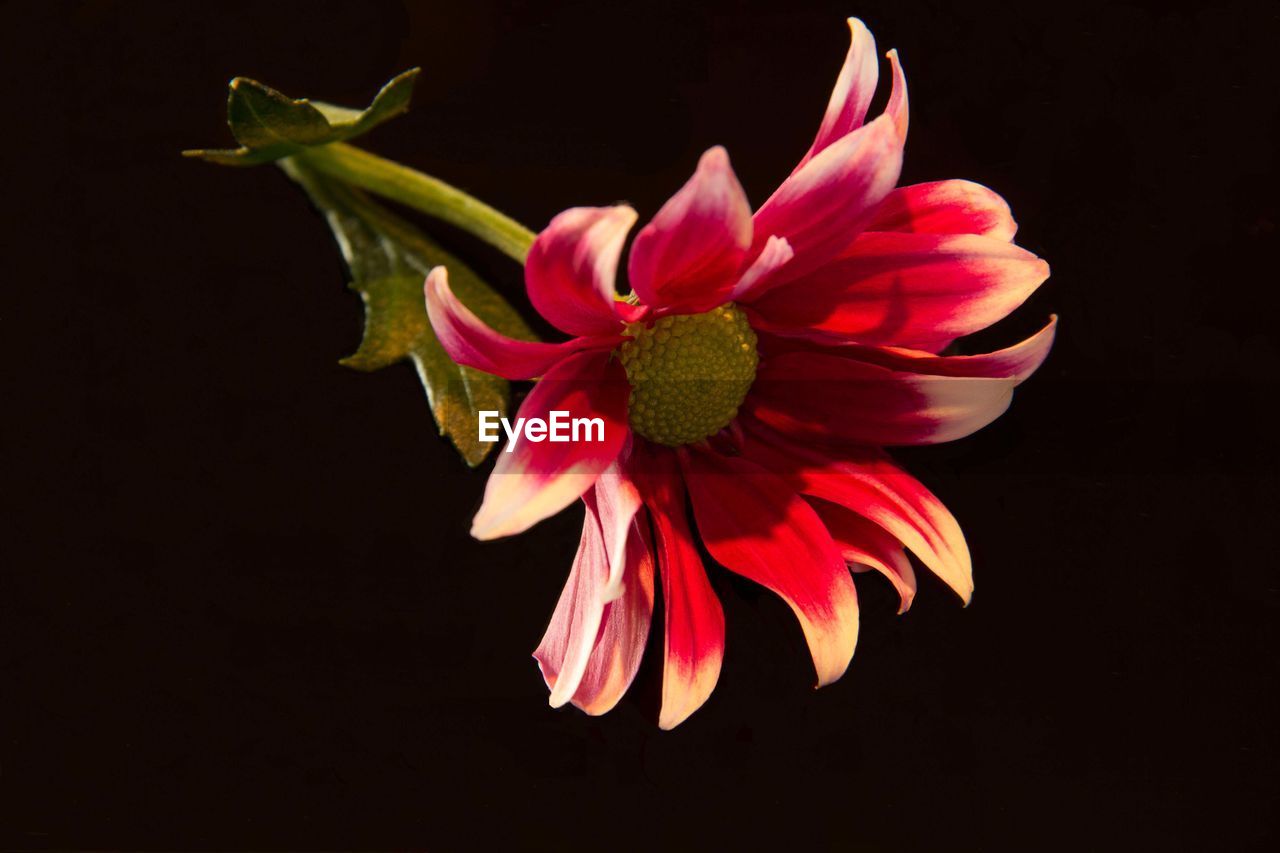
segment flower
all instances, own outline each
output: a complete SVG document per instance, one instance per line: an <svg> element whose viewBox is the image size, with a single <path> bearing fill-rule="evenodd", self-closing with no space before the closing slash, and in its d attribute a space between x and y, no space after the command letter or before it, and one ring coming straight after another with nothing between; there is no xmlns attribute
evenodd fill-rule
<svg viewBox="0 0 1280 853"><path fill-rule="evenodd" d="M814 143L794 170L754 214L722 148L707 150L692 177L635 237L628 259L629 297L618 297L614 279L626 237L638 215L628 206L571 209L556 216L533 244L526 263L527 294L538 313L573 339L558 344L516 341L490 330L451 294L444 268L433 269L425 284L429 316L443 346L457 362L512 379L539 378L518 412L532 419L560 409L605 420L604 442L518 443L499 456L471 531L480 540L516 534L581 498L586 511L579 550L545 636L535 654L555 707L569 702L594 715L616 705L636 673L649 632L657 573L665 606L661 727L675 727L706 701L717 680L725 647L725 621L696 545L688 508L705 548L717 563L772 590L791 607L803 628L820 687L841 677L853 656L860 618L852 572L875 570L893 582L905 612L917 588L907 549L968 603L973 587L969 552L959 526L940 501L880 448L955 440L986 426L1007 408L1014 388L1038 368L1051 348L1056 320L1022 343L985 355L941 355L950 342L1000 321L1049 276L1046 263L1011 242L1016 228L1007 205L994 191L955 179L896 188L908 123L907 87L897 55L891 50L892 90L882 116L864 123L878 74L874 40L860 20L850 19L851 45Z"/></svg>

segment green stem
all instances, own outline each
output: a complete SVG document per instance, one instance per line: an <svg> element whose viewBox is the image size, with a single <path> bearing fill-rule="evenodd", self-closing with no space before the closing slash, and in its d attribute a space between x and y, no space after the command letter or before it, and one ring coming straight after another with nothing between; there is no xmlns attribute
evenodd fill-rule
<svg viewBox="0 0 1280 853"><path fill-rule="evenodd" d="M514 220L466 193L438 179L344 143L334 143L302 152L293 156L316 171L398 202L456 226L486 242L523 264L536 234Z"/></svg>

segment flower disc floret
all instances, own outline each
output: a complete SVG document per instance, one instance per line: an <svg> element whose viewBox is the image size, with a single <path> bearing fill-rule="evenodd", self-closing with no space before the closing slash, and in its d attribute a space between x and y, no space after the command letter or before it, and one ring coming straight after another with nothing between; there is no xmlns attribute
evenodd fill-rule
<svg viewBox="0 0 1280 853"><path fill-rule="evenodd" d="M733 420L756 376L758 362L757 341L744 313L730 302L706 313L662 317L650 325L640 323L632 325L618 353L632 388L629 404L629 422L634 431L648 440L667 446L679 446L694 443L717 433Z"/></svg>

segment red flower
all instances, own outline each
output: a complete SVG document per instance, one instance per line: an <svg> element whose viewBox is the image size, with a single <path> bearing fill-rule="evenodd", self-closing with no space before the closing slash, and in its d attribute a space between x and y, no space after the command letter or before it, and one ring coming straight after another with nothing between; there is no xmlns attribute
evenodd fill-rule
<svg viewBox="0 0 1280 853"><path fill-rule="evenodd" d="M1036 370L1053 344L1054 322L1023 343L988 355L939 356L948 343L1006 317L1049 276L1046 263L1011 243L1016 226L1003 199L985 187L957 180L896 188L908 120L906 85L895 51L889 52L894 84L884 115L863 124L878 77L874 40L861 22L851 18L852 44L816 138L796 169L754 214L722 148L704 154L693 177L636 236L627 262L631 296L615 295L615 268L636 213L628 206L571 209L555 217L530 250L526 268L528 296L542 316L574 339L557 344L514 341L489 329L452 296L443 267L433 270L426 283L427 309L442 344L457 362L512 379L539 377L518 415L545 418L555 410L604 419L604 442L518 442L499 456L471 532L480 539L516 534L581 498L587 509L579 551L546 635L535 654L556 707L570 701L592 715L612 709L633 679L649 632L655 568L664 587L665 662L660 726L673 728L706 701L718 678L725 642L724 618L693 540L687 504L706 549L719 564L773 590L793 609L805 632L820 686L840 678L851 660L858 631L858 602L850 573L875 569L896 585L905 612L917 586L904 546L967 602L973 589L969 553L958 524L936 497L878 448L956 440L990 423L1008 407L1014 387Z"/></svg>

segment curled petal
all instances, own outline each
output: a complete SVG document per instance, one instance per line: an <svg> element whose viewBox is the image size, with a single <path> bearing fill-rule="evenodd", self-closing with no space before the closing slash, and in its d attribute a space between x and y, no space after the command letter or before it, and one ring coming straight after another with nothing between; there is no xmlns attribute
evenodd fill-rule
<svg viewBox="0 0 1280 853"><path fill-rule="evenodd" d="M891 347L878 347L855 344L846 344L828 351L876 364L897 371L941 376L1010 379L1019 385L1032 375L1043 363L1051 350L1056 334L1057 317L1053 314L1045 327L1030 337L1012 346L990 353L970 355L941 356L925 351Z"/></svg>
<svg viewBox="0 0 1280 853"><path fill-rule="evenodd" d="M867 228L868 232L891 232L953 234L974 234L1004 241L1012 241L1017 227L1008 205L1002 197L982 185L964 180L946 180L899 187L887 195Z"/></svg>
<svg viewBox="0 0 1280 853"><path fill-rule="evenodd" d="M590 715L602 714L613 708L631 684L641 660L650 625L653 602L653 562L647 540L639 524L631 523L626 544L626 565L622 574L620 594L609 601L605 595L610 569L593 491L584 495L586 510L580 548L547 630L534 656L551 692L548 703L557 708L569 701Z"/></svg>
<svg viewBox="0 0 1280 853"><path fill-rule="evenodd" d="M829 145L784 181L755 214L755 250L762 250L768 236L773 235L786 239L795 251L795 258L779 271L779 278L789 281L819 267L846 249L874 214L881 201L896 183L902 164L902 142L888 117L883 116Z"/></svg>
<svg viewBox="0 0 1280 853"><path fill-rule="evenodd" d="M904 144L907 138L909 122L909 108L907 88L905 77L896 49L891 49L887 54L892 69L892 87L884 114L890 118L898 135Z"/></svg>
<svg viewBox="0 0 1280 853"><path fill-rule="evenodd" d="M851 38L849 50L830 97L820 128L810 149L797 167L802 166L828 146L862 125L878 82L878 65L874 38L861 20L852 17L847 20Z"/></svg>
<svg viewBox="0 0 1280 853"><path fill-rule="evenodd" d="M725 622L721 605L711 587L688 524L685 489L673 453L665 449L652 448L644 457L636 460L642 467L637 476L654 528L656 553L661 576L665 611L664 666L659 726L668 730L681 723L708 699L718 680L725 647Z"/></svg>
<svg viewBox="0 0 1280 853"><path fill-rule="evenodd" d="M818 352L797 351L762 359L756 381L744 407L759 420L783 432L821 442L877 446L931 444L955 440L971 434L996 419L1008 407L1016 379L940 376L894 370L859 360Z"/></svg>
<svg viewBox="0 0 1280 853"><path fill-rule="evenodd" d="M613 338L578 338L557 344L516 340L501 334L490 328L454 296L449 286L445 267L439 266L431 270L424 287L427 312L436 335L448 355L457 363L509 379L529 379L541 375L566 356L583 349L606 348L612 344Z"/></svg>
<svg viewBox="0 0 1280 853"><path fill-rule="evenodd" d="M733 171L724 148L717 146L704 153L693 176L638 234L630 251L629 276L631 287L645 304L664 309L707 310L723 302L751 245L753 232L750 206L743 189Z"/></svg>
<svg viewBox="0 0 1280 853"><path fill-rule="evenodd" d="M854 571L876 570L890 581L900 596L899 614L905 613L909 608L916 593L916 578L902 545L896 538L874 523L840 506L811 497L809 502L823 522L846 561Z"/></svg>
<svg viewBox="0 0 1280 853"><path fill-rule="evenodd" d="M952 514L933 493L881 451L868 449L843 450L837 458L809 444L798 442L748 421L744 454L761 465L785 478L800 493L837 504L877 524L912 551L924 564L968 603L973 590L972 561L962 530Z"/></svg>
<svg viewBox="0 0 1280 853"><path fill-rule="evenodd" d="M751 304L765 328L783 334L816 331L865 343L936 350L957 338L988 327L1018 307L1049 275L1048 265L1031 253L1005 241L982 236L917 233L865 232L840 258L800 279L773 290Z"/></svg>
<svg viewBox="0 0 1280 853"><path fill-rule="evenodd" d="M602 208L572 208L557 215L535 240L527 257L525 274L528 295L536 310L553 325L571 335L604 335L619 332L620 323L614 308L617 265L627 233L637 218L633 208L622 205Z"/></svg>
<svg viewBox="0 0 1280 853"><path fill-rule="evenodd" d="M683 451L681 457L699 531L709 552L723 566L777 593L792 609L801 623L815 666L818 687L828 684L842 676L852 658L858 633L858 609L856 591L841 554L815 512L782 478L743 458L724 457L708 450Z"/></svg>
<svg viewBox="0 0 1280 853"><path fill-rule="evenodd" d="M572 354L553 367L533 388L518 411L518 418L540 418L548 422L552 411L568 412L567 418L600 419L603 423L603 440L556 442L520 437L516 443L497 454L497 462L487 482L483 502L474 519L471 533L480 540L516 534L561 510L580 497L619 456L629 436L626 407L630 389L621 366L604 351Z"/></svg>
<svg viewBox="0 0 1280 853"><path fill-rule="evenodd" d="M628 535L641 504L640 494L635 484L624 470L620 461L616 461L602 472L593 489L608 557L609 572L604 594L606 600L612 600L622 594L622 572Z"/></svg>
<svg viewBox="0 0 1280 853"><path fill-rule="evenodd" d="M794 258L794 252L787 240L771 235L765 244L761 252L743 274L727 297L734 301L749 301L763 294L778 279L777 272Z"/></svg>

